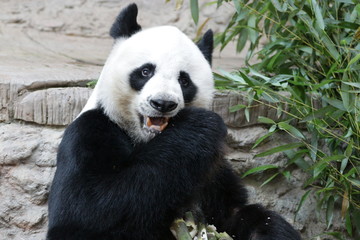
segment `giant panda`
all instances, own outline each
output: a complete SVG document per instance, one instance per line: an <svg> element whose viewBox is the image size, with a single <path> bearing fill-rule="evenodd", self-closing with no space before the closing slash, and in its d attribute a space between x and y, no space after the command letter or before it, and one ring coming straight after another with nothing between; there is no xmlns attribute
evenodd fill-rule
<svg viewBox="0 0 360 240"><path fill-rule="evenodd" d="M212 100L214 86L211 68L211 56L213 48L213 36L211 31L206 32L201 41L195 44L185 35L175 27L163 26L142 30L136 19L138 10L136 4L131 4L120 12L110 31L110 35L115 39L113 48L105 64L98 82L83 111L66 129L58 151L56 172L52 184L49 199L49 222L47 236L48 240L165 240L174 239L170 231L171 223L188 211L196 210L202 220L215 225L219 231L226 231L236 239L247 240L299 240L300 236L289 223L277 214L264 208L260 205L247 203L247 192L223 157L224 151L224 141L227 131L223 120L214 112L207 110Z"/></svg>

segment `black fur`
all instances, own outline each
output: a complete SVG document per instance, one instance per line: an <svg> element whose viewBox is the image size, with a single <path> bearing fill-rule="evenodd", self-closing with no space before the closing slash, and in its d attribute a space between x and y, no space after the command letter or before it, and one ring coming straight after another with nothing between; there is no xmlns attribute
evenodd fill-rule
<svg viewBox="0 0 360 240"><path fill-rule="evenodd" d="M137 5L134 3L128 6L120 12L120 13L117 17L110 30L110 36L115 39L119 38L128 37L141 30L141 26L137 23L136 17L137 19L138 10Z"/></svg>
<svg viewBox="0 0 360 240"><path fill-rule="evenodd" d="M183 96L185 103L190 103L195 97L197 92L197 88L196 85L192 82L191 78L187 72L181 71L180 70L179 78L179 82L182 89Z"/></svg>
<svg viewBox="0 0 360 240"><path fill-rule="evenodd" d="M222 149L226 128L221 118L216 114L206 110L194 108L185 108L174 117L164 131L146 144L134 145L129 137L99 109L88 111L75 120L66 130L58 152L57 167L49 199L49 221L48 240L112 240L173 239L169 230L171 222L193 206L199 205L208 223L215 223L220 230L236 235L235 239L287 240L300 238L290 225L277 215L260 207L246 206L246 191L240 184L239 180L222 158ZM249 238L252 234L257 238Z"/></svg>
<svg viewBox="0 0 360 240"><path fill-rule="evenodd" d="M199 48L210 65L212 64L212 60L213 44L213 34L212 30L208 30L204 35L202 39L197 43L198 48Z"/></svg>

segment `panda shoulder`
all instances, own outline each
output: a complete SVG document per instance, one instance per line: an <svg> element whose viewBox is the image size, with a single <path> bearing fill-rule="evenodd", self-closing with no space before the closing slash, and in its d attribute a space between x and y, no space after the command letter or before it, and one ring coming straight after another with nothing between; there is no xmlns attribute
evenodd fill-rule
<svg viewBox="0 0 360 240"><path fill-rule="evenodd" d="M93 109L83 113L70 124L65 131L63 139L63 142L76 142L77 144L81 143L91 145L97 145L103 141L114 138L114 137L128 139L123 129L113 122L105 115L101 109Z"/></svg>

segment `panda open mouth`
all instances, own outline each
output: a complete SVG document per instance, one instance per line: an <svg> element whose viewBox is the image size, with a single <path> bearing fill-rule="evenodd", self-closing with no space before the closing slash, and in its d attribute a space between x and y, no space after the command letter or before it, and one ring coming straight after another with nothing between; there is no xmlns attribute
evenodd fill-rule
<svg viewBox="0 0 360 240"><path fill-rule="evenodd" d="M171 118L167 117L155 117L143 116L144 124L144 128L145 128L153 132L161 132L167 127L169 119Z"/></svg>

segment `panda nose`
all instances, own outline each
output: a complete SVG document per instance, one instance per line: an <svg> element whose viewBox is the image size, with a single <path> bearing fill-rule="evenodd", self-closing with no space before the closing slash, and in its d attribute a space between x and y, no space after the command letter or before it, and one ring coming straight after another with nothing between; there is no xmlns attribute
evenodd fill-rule
<svg viewBox="0 0 360 240"><path fill-rule="evenodd" d="M163 113L169 112L175 109L178 105L178 104L172 101L168 101L159 99L152 99L154 100L150 100L150 105L155 109Z"/></svg>

